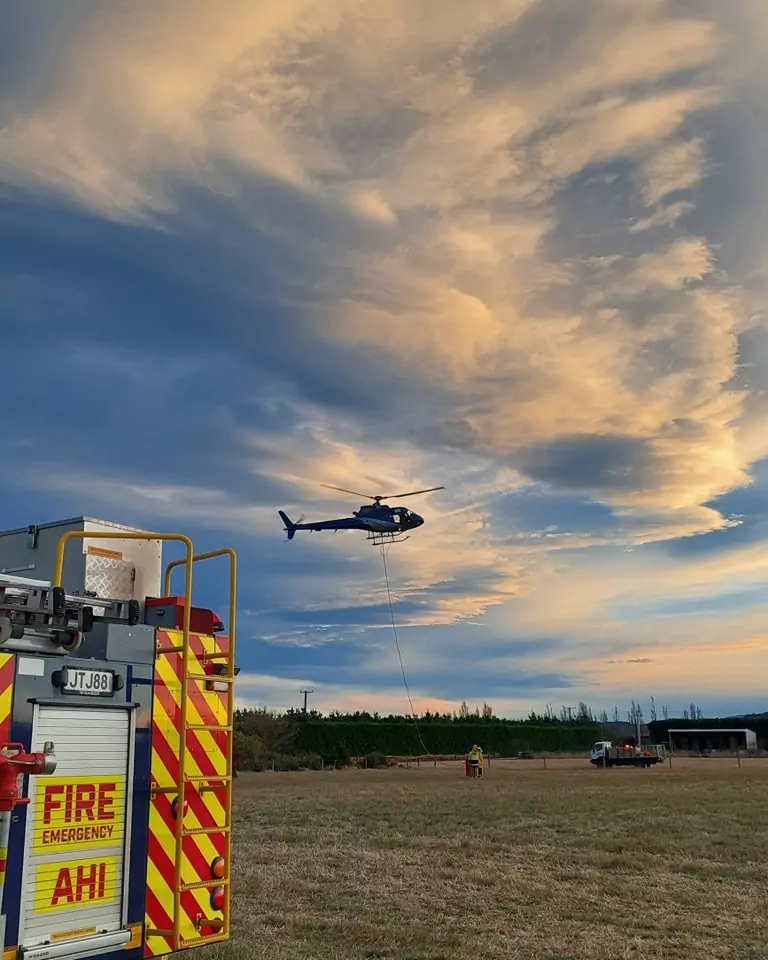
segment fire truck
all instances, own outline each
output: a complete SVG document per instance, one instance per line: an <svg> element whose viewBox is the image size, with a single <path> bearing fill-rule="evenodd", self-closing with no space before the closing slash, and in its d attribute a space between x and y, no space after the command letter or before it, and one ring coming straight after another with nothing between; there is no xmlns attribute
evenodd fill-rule
<svg viewBox="0 0 768 960"><path fill-rule="evenodd" d="M71 960L116 955L130 960L167 954L229 938L233 733L236 555L230 548L195 554L191 540L182 534L149 532L92 518L81 517L0 532L0 922L4 960ZM192 579L198 563L218 556L229 562L229 622L227 631L212 610L192 606ZM163 567L163 546L170 544L183 554ZM171 592L172 573L178 565L182 591Z"/></svg>

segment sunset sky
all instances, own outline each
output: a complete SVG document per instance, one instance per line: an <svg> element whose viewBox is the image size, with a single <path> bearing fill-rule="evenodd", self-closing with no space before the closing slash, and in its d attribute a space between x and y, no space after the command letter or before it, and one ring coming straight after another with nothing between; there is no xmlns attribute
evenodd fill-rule
<svg viewBox="0 0 768 960"><path fill-rule="evenodd" d="M240 556L239 703L294 706L307 685L318 709L408 709L389 619L381 556L360 533L300 534L287 544L277 509L312 520L345 515L361 502L321 487L330 483L374 494L437 485L446 490L402 502L425 516L426 524L388 554L400 640L416 709L489 703L503 716L584 700L598 710L654 697L677 715L692 698L709 714L768 710L768 327L764 307L768 281L768 4L763 0L313 0L4 0L0 33L0 528L85 515L192 535L199 550L232 544ZM226 612L224 575L213 567L198 577L196 600Z"/></svg>

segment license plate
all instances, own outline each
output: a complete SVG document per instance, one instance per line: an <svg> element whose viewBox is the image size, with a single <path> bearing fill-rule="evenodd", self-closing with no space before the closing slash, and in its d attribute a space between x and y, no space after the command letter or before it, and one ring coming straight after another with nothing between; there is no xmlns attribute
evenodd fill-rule
<svg viewBox="0 0 768 960"><path fill-rule="evenodd" d="M68 667L66 671L66 681L63 689L63 693L97 696L107 696L112 695L114 688L114 676L113 672Z"/></svg>

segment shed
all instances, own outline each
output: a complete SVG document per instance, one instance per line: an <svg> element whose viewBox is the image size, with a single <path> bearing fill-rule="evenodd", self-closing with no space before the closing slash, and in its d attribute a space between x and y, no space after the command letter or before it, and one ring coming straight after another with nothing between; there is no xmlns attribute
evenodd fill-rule
<svg viewBox="0 0 768 960"><path fill-rule="evenodd" d="M667 730L670 749L692 749L698 751L703 749L724 751L740 749L749 752L756 752L758 748L756 731L746 728L716 728L691 727Z"/></svg>

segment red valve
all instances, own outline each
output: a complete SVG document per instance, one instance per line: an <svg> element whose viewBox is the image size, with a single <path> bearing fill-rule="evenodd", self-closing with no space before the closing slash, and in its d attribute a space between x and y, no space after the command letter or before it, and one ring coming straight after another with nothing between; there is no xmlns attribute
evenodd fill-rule
<svg viewBox="0 0 768 960"><path fill-rule="evenodd" d="M24 774L32 775L53 773L56 767L56 760L53 754L53 745L46 744L45 752L25 753L23 743L8 743L0 747L1 751L15 749L16 753L10 756L0 752L0 811L5 812L12 811L17 805L29 803L29 798L21 797L19 791L18 778Z"/></svg>

